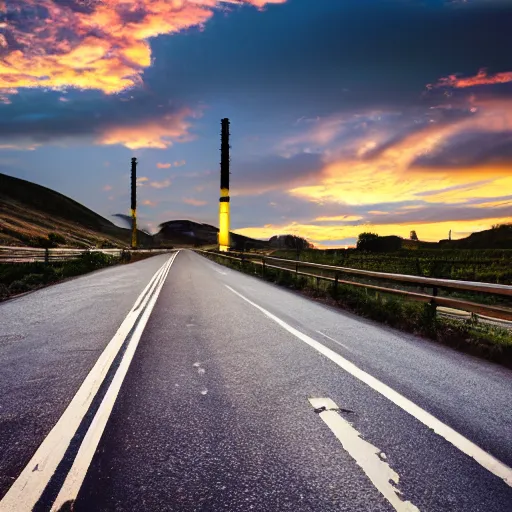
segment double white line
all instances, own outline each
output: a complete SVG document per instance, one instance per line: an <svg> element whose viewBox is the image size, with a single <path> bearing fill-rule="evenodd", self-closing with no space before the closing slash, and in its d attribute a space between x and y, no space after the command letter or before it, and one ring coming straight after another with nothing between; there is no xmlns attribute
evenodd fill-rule
<svg viewBox="0 0 512 512"><path fill-rule="evenodd" d="M153 309L171 266L178 253L176 251L156 273L139 297L114 336L106 347L63 414L9 490L0 503L0 512L29 512L33 510L45 510L58 511L65 503L74 501L82 484L133 357L146 324Z"/></svg>

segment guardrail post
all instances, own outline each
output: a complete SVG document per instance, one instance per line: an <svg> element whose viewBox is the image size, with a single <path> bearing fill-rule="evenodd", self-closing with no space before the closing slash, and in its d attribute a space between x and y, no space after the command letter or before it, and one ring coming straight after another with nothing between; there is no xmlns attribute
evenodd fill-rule
<svg viewBox="0 0 512 512"><path fill-rule="evenodd" d="M49 249L47 246L45 249L45 264L49 264Z"/></svg>
<svg viewBox="0 0 512 512"><path fill-rule="evenodd" d="M263 255L262 260L262 275L265 276L266 269L265 266L265 258Z"/></svg>
<svg viewBox="0 0 512 512"><path fill-rule="evenodd" d="M436 286L434 286L432 290L432 296L431 305L434 310L433 315L434 313L434 317L437 313L437 304L435 299L438 295L438 287Z"/></svg>
<svg viewBox="0 0 512 512"><path fill-rule="evenodd" d="M336 295L337 295L338 289L338 285L339 277L337 273L335 273L334 290Z"/></svg>

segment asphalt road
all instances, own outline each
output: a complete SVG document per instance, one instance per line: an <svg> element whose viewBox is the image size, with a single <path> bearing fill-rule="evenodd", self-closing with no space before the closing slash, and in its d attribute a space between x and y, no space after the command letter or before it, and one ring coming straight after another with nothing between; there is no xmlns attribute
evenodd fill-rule
<svg viewBox="0 0 512 512"><path fill-rule="evenodd" d="M64 480L76 470L74 511L393 511L512 511L512 480L506 483L512 463L512 371L311 301L273 285L223 267L189 251L180 251L167 271L153 277L170 256L159 256L127 266L110 268L0 304L0 498L0 511L23 512L26 508L6 504L26 466L30 478L38 478L40 466L27 466L39 446L43 447L96 362L127 317L139 315L77 432L66 421L59 438L66 439L66 428L73 430L65 447L68 463L61 462L33 510L50 510ZM98 435L99 445L89 439L131 348L132 338L138 340L126 373ZM338 408L326 411L309 402L313 398L331 399ZM428 413L452 430L429 428ZM469 448L457 447L458 433L469 441ZM91 447L91 460L83 457L82 447ZM155 291L142 292L151 281ZM22 491L29 495L31 479ZM388 479L395 478L395 493ZM405 398L393 400L395 391Z"/></svg>

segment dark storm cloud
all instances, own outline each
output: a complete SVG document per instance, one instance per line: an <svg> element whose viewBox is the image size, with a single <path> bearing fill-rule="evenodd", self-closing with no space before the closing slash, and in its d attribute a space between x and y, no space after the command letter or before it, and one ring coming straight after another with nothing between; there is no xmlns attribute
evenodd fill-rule
<svg viewBox="0 0 512 512"><path fill-rule="evenodd" d="M319 169L322 167L321 155L317 154L301 153L290 158L285 158L278 156L271 156L249 161L240 161L236 163L237 171L236 176L232 180L237 191L242 195L251 194L249 195L260 194L279 187L284 188L288 188L295 183L303 184L308 182L308 177L312 179L318 176Z"/></svg>
<svg viewBox="0 0 512 512"><path fill-rule="evenodd" d="M41 144L52 143L72 138L92 139L96 142L103 144L117 143L137 148L140 137L144 137L144 129L150 135L154 135L156 144L167 144L163 139L184 140L189 139L187 117L195 115L190 109L178 104L161 103L159 98L139 92L132 97L128 95L88 100L84 97L64 103L58 101L58 94L52 93L45 95L28 95L24 102L18 102L2 107L2 115L0 119L0 145L19 144ZM152 129L158 133L152 134Z"/></svg>
<svg viewBox="0 0 512 512"><path fill-rule="evenodd" d="M487 67L490 73L511 70L512 64L509 49L512 45L512 5L506 3L451 7L442 2L367 1L296 0L267 16L253 18L247 13L237 13L237 24L232 24L226 19L216 18L203 33L157 40L154 45L156 66L145 74L156 88L161 88L164 82L157 79L166 77L165 86L179 95L224 98L251 106L265 100L267 104L302 108L304 115L322 115L333 110L399 106L421 101L419 97L427 84L454 73L473 75L482 67Z"/></svg>
<svg viewBox="0 0 512 512"><path fill-rule="evenodd" d="M439 149L434 152L419 156L411 163L411 168L448 169L459 169L463 171L469 168L480 167L491 165L497 166L512 165L512 130L503 132L462 132L446 140Z"/></svg>

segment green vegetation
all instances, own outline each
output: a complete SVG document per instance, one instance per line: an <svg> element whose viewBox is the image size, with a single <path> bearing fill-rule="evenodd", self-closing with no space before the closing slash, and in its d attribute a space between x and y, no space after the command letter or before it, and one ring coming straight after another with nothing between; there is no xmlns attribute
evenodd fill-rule
<svg viewBox="0 0 512 512"><path fill-rule="evenodd" d="M398 251L381 253L367 252L354 249L330 249L328 250L306 250L302 252L300 260L305 261L372 271L413 275L428 277L475 281L502 284L512 284L512 250L502 249L445 250L441 249L410 250L404 249ZM296 251L289 250L276 250L271 256L290 259L296 259Z"/></svg>
<svg viewBox="0 0 512 512"><path fill-rule="evenodd" d="M262 266L246 261L242 263L212 254L208 256L215 261L229 267L249 274L258 276L287 288L299 291L307 296L350 311L362 316L414 334L424 336L463 351L512 367L512 331L478 321L474 315L468 320L455 320L437 316L434 306L402 299L392 295L347 285L336 286L331 282L303 276L295 277L294 273L268 268L263 272Z"/></svg>
<svg viewBox="0 0 512 512"><path fill-rule="evenodd" d="M103 254L104 253L85 253L76 259L62 262L58 262L46 264L41 262L32 263L0 264L0 300L11 296L40 288L46 285L54 283L63 279L83 274L119 263L121 258Z"/></svg>

